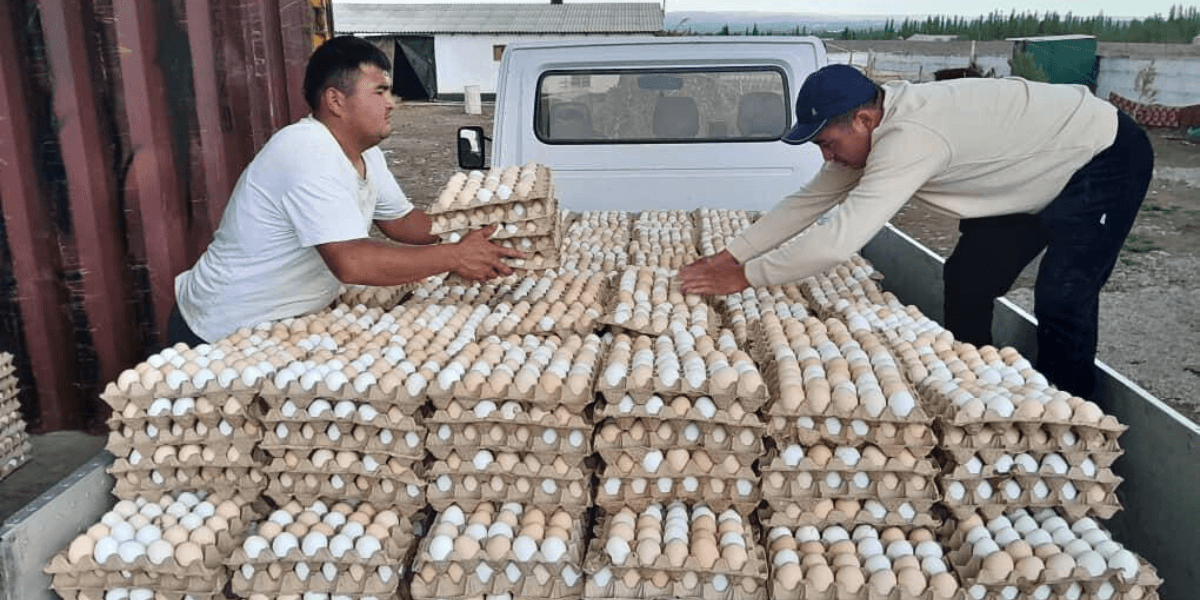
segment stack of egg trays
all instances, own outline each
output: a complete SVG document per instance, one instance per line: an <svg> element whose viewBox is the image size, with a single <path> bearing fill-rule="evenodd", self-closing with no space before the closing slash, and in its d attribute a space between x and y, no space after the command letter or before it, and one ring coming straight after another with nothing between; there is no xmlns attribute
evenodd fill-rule
<svg viewBox="0 0 1200 600"><path fill-rule="evenodd" d="M683 210L651 210L640 212L632 224L628 250L630 267L656 267L670 269L678 269L700 258L696 245L697 230L693 222L691 213Z"/></svg>
<svg viewBox="0 0 1200 600"><path fill-rule="evenodd" d="M639 402L627 395L616 403L601 402L597 408L597 433L594 445L607 467L598 487L602 507L610 511L625 505L640 511L653 502L668 502L672 500L705 501L719 511L734 505L742 510L752 510L758 501L757 480L753 467L762 454L763 426L756 413L745 411L737 399L720 408L705 396L693 403L681 395L669 404L656 395ZM672 464L679 452L689 453L683 468ZM710 465L697 464L696 453L704 453Z"/></svg>
<svg viewBox="0 0 1200 600"><path fill-rule="evenodd" d="M732 331L738 344L753 351L758 350L754 341L760 336L763 315L769 313L775 314L779 319L786 319L800 320L812 314L799 287L795 283L776 286L749 287L740 292L714 298L711 300L715 306L724 326ZM764 362L765 357L751 353L757 361Z"/></svg>
<svg viewBox="0 0 1200 600"><path fill-rule="evenodd" d="M600 323L611 325L614 329L631 333L656 336L670 333L681 325L694 334L700 332L711 334L718 332L721 324L720 315L697 295L684 296L680 291L676 271L657 267L631 267L614 275L606 309ZM653 296L639 297L637 287L639 280L650 278L652 288L662 288L666 297L655 303ZM670 312L660 312L659 307L670 303ZM644 313L644 317L639 319L639 313Z"/></svg>
<svg viewBox="0 0 1200 600"><path fill-rule="evenodd" d="M225 520L226 528L215 535L215 543L199 548L203 556L197 561L183 566L173 554L156 564L144 553L128 563L115 552L103 563L98 563L91 552L71 560L72 546L90 533L84 532L67 548L53 556L43 571L52 577L50 586L59 596L69 600L92 600L107 597L108 590L137 588L150 589L155 593L146 598L165 598L171 600L213 600L225 598L224 589L230 577L223 563L239 544L243 536L257 516L253 503L239 494L228 498L240 508L234 517ZM144 496L135 496L129 500L138 504L155 503L165 495L161 494L155 499ZM220 496L207 496L207 501L217 504L223 501ZM149 521L163 530L160 516ZM176 493L168 492L165 496L175 497ZM105 523L106 514L99 523Z"/></svg>
<svg viewBox="0 0 1200 600"><path fill-rule="evenodd" d="M1043 568L1034 579L1025 578L1014 568L1007 577L998 578L985 572L983 558L976 555L966 524L983 521L977 512L963 520L949 536L946 545L948 551L947 558L958 576L969 600L1005 600L1011 598L1075 598L1119 600L1157 600L1161 579L1152 565L1139 555L1129 552L1129 564L1120 569L1110 560L1095 572L1090 572L1085 566L1077 564L1066 577L1059 577ZM1108 540L1122 551L1127 549L1111 539L1111 535L1088 517L1073 518L1049 507L1034 511L1039 525L1054 517L1062 518L1068 530L1074 534L1087 533L1078 527L1086 520ZM1033 555L1043 561L1056 554L1072 552L1071 544L1085 540L1086 536L1071 535L1072 541L1064 544L1052 534L1043 537L1044 545L1032 547ZM1028 511L1018 510L991 518L985 527L994 531L997 519L1014 523L1020 516L1028 516ZM1085 543L1084 550L1095 550L1095 546Z"/></svg>
<svg viewBox="0 0 1200 600"><path fill-rule="evenodd" d="M411 592L414 600L464 600L487 597L507 597L517 600L536 599L567 600L581 597L584 587L585 513L571 508L547 508L545 512L576 515L567 531L568 535L564 548L559 548L560 556L547 556L544 546L522 558L514 539L502 556L495 556L481 548L471 556L463 556L457 543L441 555L435 555L431 547L443 529L449 528L455 531L455 541L466 534L466 521L449 522L445 515L456 512L462 518L464 510L452 503L439 512L427 535L420 542L413 562ZM522 503L522 510L528 510L533 505ZM487 540L497 534L488 529Z"/></svg>
<svg viewBox="0 0 1200 600"><path fill-rule="evenodd" d="M939 498L933 480L938 471L930 456L936 445L931 419L916 400L887 349L868 331L853 337L841 322L833 319L822 322L814 318L788 322L771 313L763 315L759 353L770 358L764 360L766 377L773 390L772 401L765 409L766 430L775 448L761 462L763 496L769 505L772 524L867 524L883 526L935 527L938 523L930 509ZM868 447L878 450L888 460L865 472L860 465L849 465L836 455L823 466L813 462L807 453L817 446L828 447L833 454L859 454ZM869 358L871 371L845 381L832 382L825 378L832 367L854 358ZM904 386L890 401L881 391L872 400L860 395L857 386L869 381L879 384L888 377L894 386ZM860 507L852 516L843 511L813 510L828 505L828 500L859 500ZM832 391L849 383L850 395L841 395L850 402L831 400ZM795 466L788 447L799 444L805 455ZM877 504L864 511L866 501L877 501L886 511L881 515ZM867 486L853 485L865 476ZM891 489L881 484L884 479L895 485Z"/></svg>
<svg viewBox="0 0 1200 600"><path fill-rule="evenodd" d="M591 468L584 460L590 453L591 416L587 409L593 403L596 373L607 344L597 335L572 335L564 337L491 336L453 356L428 390L435 412L430 422L427 446L437 459L427 474L427 499L439 511L454 503L469 511L483 501L557 505L584 508L591 503ZM520 459L511 472L497 461L487 460L480 471L473 457L484 451L512 453ZM532 455L541 465L535 473L525 462ZM451 454L460 459L457 469L446 463ZM543 413L536 419L530 417L535 406Z"/></svg>
<svg viewBox="0 0 1200 600"><path fill-rule="evenodd" d="M394 598L405 574L405 568L411 559L416 537L411 519L396 514L395 524L388 527L388 537L380 540L380 549L365 557L353 546L336 556L328 544L335 536L331 535L309 546L307 537L300 539L299 544L276 548L275 539L267 540L259 535L257 554L251 557L248 547L266 520L255 523L242 541L229 555L226 564L231 572L231 590L241 597L283 597L309 593L328 594L346 598ZM318 501L292 514L292 522L302 512L325 504ZM287 505L271 515L288 509Z"/></svg>
<svg viewBox="0 0 1200 600"><path fill-rule="evenodd" d="M292 380L281 389L272 381L264 382L261 392L261 417L265 431L262 446L270 458L264 470L270 480L264 494L281 504L293 499L306 504L322 499L339 500L354 499L366 501L380 507L396 507L404 515L413 515L425 506L425 486L423 473L425 427L420 417L425 394L412 397L404 386L397 385L389 390L380 383L371 384L362 391L349 383L332 390L323 380L306 389L300 381ZM347 468L332 460L321 466L313 465L313 454L321 450L355 453L357 459ZM315 418L309 414L314 405L321 406ZM363 462L373 463L373 469Z"/></svg>
<svg viewBox="0 0 1200 600"><path fill-rule="evenodd" d="M733 209L713 209L705 207L694 210L693 219L699 226L698 240L697 245L701 255L706 256L714 255L726 249L728 243L751 225L757 216L750 211ZM730 227L724 227L727 222Z"/></svg>
<svg viewBox="0 0 1200 600"><path fill-rule="evenodd" d="M0 354L0 480L29 460L29 454L31 447L26 430L26 424L20 413L20 404L17 397L18 386L12 354L4 352Z"/></svg>
<svg viewBox="0 0 1200 600"><path fill-rule="evenodd" d="M946 455L947 467L939 483L944 492L943 504L959 517L978 511L990 519L1013 507L1058 507L1074 519L1086 515L1110 518L1121 507L1114 491L1122 479L1113 473L1110 465L1123 453L1117 440L1127 427L1089 402L1049 388L1039 374L1026 370L1028 363L1012 349L975 348L966 344L955 344L949 354L944 351L955 379L947 380L946 368L935 365L918 387L926 404L942 408L938 418L940 450ZM1003 362L1025 368L1017 369L1032 375L1007 383L987 371ZM1001 414L984 402L1002 398L1017 409ZM1041 408L1051 406L1026 395L1036 391L1042 398L1052 395L1059 399L1052 402L1061 412ZM904 348L904 342L893 341L893 347ZM991 356L992 360L979 360L979 354ZM1024 412L1026 403L1034 412ZM927 351L921 357L935 356Z"/></svg>
<svg viewBox="0 0 1200 600"><path fill-rule="evenodd" d="M742 525L747 534L744 539L749 542L745 563L738 568L733 568L724 556L717 556L710 565L702 564L696 555L689 551L682 564L674 564L666 552L661 552L647 565L634 547L625 565L615 565L606 547L613 518L612 514L599 516L586 558L587 586L584 596L587 600L610 599L638 599L671 598L682 600L765 600L768 596L768 564L764 547L757 544L753 524L743 516ZM703 504L684 502L689 509L690 520L694 520L694 510ZM646 509L631 508L640 514Z"/></svg>
<svg viewBox="0 0 1200 600"><path fill-rule="evenodd" d="M851 303L864 302L870 304L882 304L886 301L876 281L882 277L867 260L856 254L846 261L821 274L804 279L799 284L816 315L823 319L836 317L838 308L847 302Z"/></svg>
<svg viewBox="0 0 1200 600"><path fill-rule="evenodd" d="M840 599L867 600L880 599L903 600L966 600L948 557L933 530L921 526L902 533L886 544L887 530L880 532L868 524L848 529L836 524L822 528L806 525L796 527L777 525L768 528L767 543L772 567L770 584L772 600L829 600Z"/></svg>
<svg viewBox="0 0 1200 600"><path fill-rule="evenodd" d="M257 385L249 386L240 380L232 380L226 387L216 380L208 380L201 388L186 380L176 390L161 381L148 391L135 382L123 391L112 382L100 396L113 410L108 422L110 433L106 447L116 458L108 470L116 479L113 494L123 499L140 495L152 499L177 490L208 491L221 496L229 496L237 492L259 492L267 486L267 479L254 449L262 439L261 425L250 409L256 395Z"/></svg>
<svg viewBox="0 0 1200 600"><path fill-rule="evenodd" d="M769 396L767 386L750 356L738 348L731 331L721 330L715 340L701 333L700 341L712 342L713 348L704 356L693 349L699 340L691 333L684 331L658 337L617 335L597 385L604 402L619 413L625 405L650 414L655 404L663 404L662 398L686 397L695 400L705 397L716 406L716 413L709 420L721 415L725 422L753 424L742 416L731 418L728 411L735 401L745 414L756 413ZM606 510L618 510L625 505L639 510L654 502L654 496L661 495L666 500L681 498L709 503L716 511L733 505L744 511L753 510L760 500L758 478L751 467L738 458L738 471L715 474L689 459L681 472L676 472L663 460L652 473L645 468L645 453L638 451L639 458L633 468L625 472L608 459L597 492L597 504ZM681 348L684 354L678 367L666 368L662 354L677 354ZM639 353L649 352L652 357L648 366L637 364ZM686 439L686 421L681 421L675 440ZM613 459L630 453L629 447L609 454ZM645 350L635 350L639 345L648 346Z"/></svg>

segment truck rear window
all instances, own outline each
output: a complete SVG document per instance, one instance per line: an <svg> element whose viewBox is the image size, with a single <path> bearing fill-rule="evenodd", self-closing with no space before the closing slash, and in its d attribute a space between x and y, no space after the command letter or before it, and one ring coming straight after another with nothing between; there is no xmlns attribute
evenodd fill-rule
<svg viewBox="0 0 1200 600"><path fill-rule="evenodd" d="M699 69L591 71L558 71L545 73L539 80L534 124L537 137L543 142L553 144L658 143L778 140L790 125L785 74L777 68L760 67L739 69Z"/></svg>

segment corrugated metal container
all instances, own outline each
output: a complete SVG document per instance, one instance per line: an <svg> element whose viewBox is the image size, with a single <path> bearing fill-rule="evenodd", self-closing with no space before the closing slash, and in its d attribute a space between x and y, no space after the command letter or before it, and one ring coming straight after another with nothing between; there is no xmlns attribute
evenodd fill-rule
<svg viewBox="0 0 1200 600"><path fill-rule="evenodd" d="M1037 64L1047 75L1050 83L1065 83L1086 85L1095 91L1098 71L1097 52L1097 42L1094 36L1086 35L1062 35L1053 36L1018 38L1009 38L1014 44L1014 57L1021 53L1029 53Z"/></svg>
<svg viewBox="0 0 1200 600"><path fill-rule="evenodd" d="M21 393L26 417L37 431L94 427L107 416L97 396L101 386L160 346L174 299L173 278L191 265L208 244L239 173L274 131L309 112L300 93L304 66L312 49L333 33L330 0L7 0L0 9L0 208L4 209L0 238L0 348L16 354L20 381L32 383Z"/></svg>

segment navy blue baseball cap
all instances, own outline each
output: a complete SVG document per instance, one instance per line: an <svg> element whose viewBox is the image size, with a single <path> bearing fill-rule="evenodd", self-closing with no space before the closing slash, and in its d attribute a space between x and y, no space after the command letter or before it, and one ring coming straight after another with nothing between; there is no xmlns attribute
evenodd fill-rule
<svg viewBox="0 0 1200 600"><path fill-rule="evenodd" d="M796 124L781 140L789 144L799 145L810 141L828 124L829 120L845 113L873 99L876 93L876 85L853 66L841 64L833 64L822 68L809 75L800 88L796 102Z"/></svg>

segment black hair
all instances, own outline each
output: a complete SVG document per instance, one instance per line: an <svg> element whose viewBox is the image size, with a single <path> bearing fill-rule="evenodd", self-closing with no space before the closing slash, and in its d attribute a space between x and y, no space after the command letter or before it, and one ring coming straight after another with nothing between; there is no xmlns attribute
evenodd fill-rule
<svg viewBox="0 0 1200 600"><path fill-rule="evenodd" d="M875 90L874 96L869 100L835 117L831 118L827 126L843 127L851 122L856 114L861 110L882 109L884 96L884 92L882 88L879 84L874 84Z"/></svg>
<svg viewBox="0 0 1200 600"><path fill-rule="evenodd" d="M364 65L372 65L389 74L391 70L391 62L381 50L369 41L350 35L333 37L321 45L313 52L307 64L303 85L304 98L312 110L316 111L319 107L321 94L329 87L333 87L347 94L352 94L360 68Z"/></svg>

